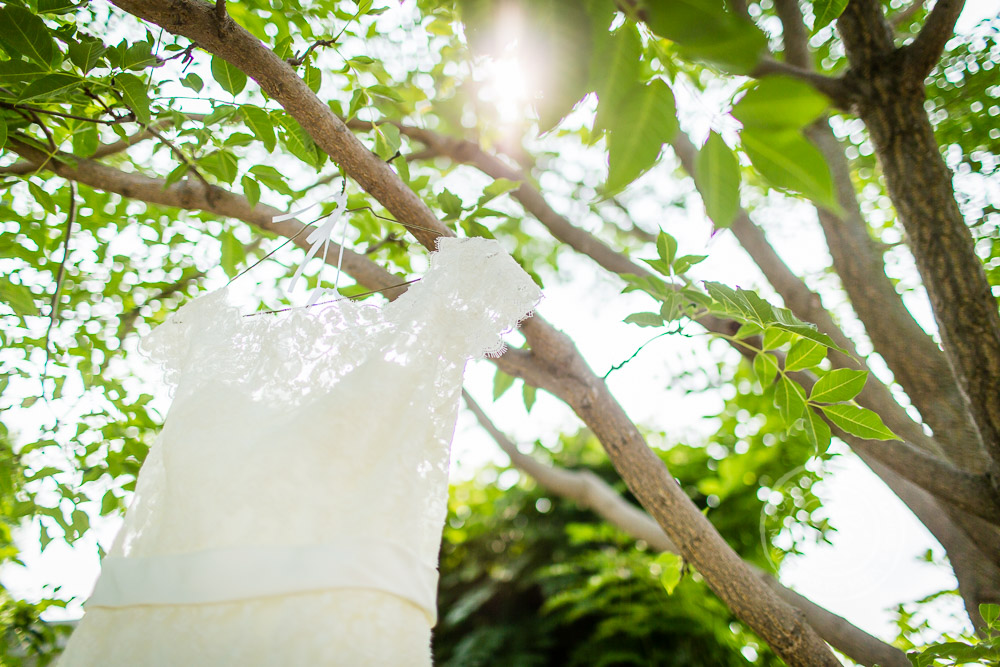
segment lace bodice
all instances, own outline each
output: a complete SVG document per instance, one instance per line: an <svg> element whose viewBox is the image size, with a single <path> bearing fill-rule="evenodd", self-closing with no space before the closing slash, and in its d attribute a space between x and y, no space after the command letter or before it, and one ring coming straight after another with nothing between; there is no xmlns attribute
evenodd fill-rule
<svg viewBox="0 0 1000 667"><path fill-rule="evenodd" d="M119 663L85 659L96 655L91 626L121 621L128 607L148 609L158 622L188 606L196 616L209 613L208 607L244 604L240 615L265 597L298 594L317 600L348 588L387 595L389 606L404 603L420 611L427 631L434 624L437 553L446 510L448 461L464 367L469 358L502 352L502 335L530 313L541 295L536 286L494 240L442 238L425 276L397 300L381 308L347 301L275 314L240 315L224 288L191 301L145 338L140 349L162 366L175 394L166 422L140 473L132 506L110 552L83 621L72 639L64 665ZM322 650L304 664L346 664L324 661ZM75 654L74 644L91 646Z"/></svg>

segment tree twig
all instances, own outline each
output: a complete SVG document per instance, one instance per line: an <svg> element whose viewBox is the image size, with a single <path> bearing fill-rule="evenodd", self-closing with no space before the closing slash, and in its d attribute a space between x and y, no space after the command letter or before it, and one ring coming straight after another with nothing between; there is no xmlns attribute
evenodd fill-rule
<svg viewBox="0 0 1000 667"><path fill-rule="evenodd" d="M107 120L88 117L45 109L29 105L20 104L16 104L0 101L0 108L4 108L12 110L25 110L36 114L40 114L98 124L113 125L123 122L127 118L120 118L116 117L112 120Z"/></svg>
<svg viewBox="0 0 1000 667"><path fill-rule="evenodd" d="M955 24L965 5L965 0L937 0L916 38L909 44L901 48L905 63L910 70L910 76L923 80L933 70L940 58L948 41L954 34ZM919 0L914 4L919 6Z"/></svg>
<svg viewBox="0 0 1000 667"><path fill-rule="evenodd" d="M50 313L43 344L45 354L41 379L42 385L41 396L45 396L44 380L47 376L47 371L50 359L50 338L51 332L58 318L59 304L64 276L69 253L72 230L76 215L76 184L70 180L68 184L69 194L69 202L62 243L63 254L57 272L55 280L55 288L50 303Z"/></svg>
<svg viewBox="0 0 1000 667"><path fill-rule="evenodd" d="M337 38L331 38L318 40L309 45L302 55L287 59L288 64L294 67L300 66L316 48L335 45L337 42Z"/></svg>

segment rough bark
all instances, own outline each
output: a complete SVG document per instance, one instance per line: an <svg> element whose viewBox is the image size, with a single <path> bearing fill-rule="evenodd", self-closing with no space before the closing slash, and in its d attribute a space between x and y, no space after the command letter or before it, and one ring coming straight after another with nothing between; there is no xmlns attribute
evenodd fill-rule
<svg viewBox="0 0 1000 667"><path fill-rule="evenodd" d="M947 360L930 336L922 329L905 306L885 272L883 254L871 238L856 198L848 167L841 148L828 127L816 127L810 134L830 164L843 214L839 216L823 208L817 211L836 270L856 312L875 348L892 371L896 382L902 387L927 424L949 459L965 469L980 472L987 467L979 437L972 425L962 398L951 378Z"/></svg>
<svg viewBox="0 0 1000 667"><path fill-rule="evenodd" d="M930 300L944 351L972 419L992 462L993 475L1000 471L1000 362L1000 315L982 264L975 252L973 239L955 199L951 173L943 159L926 112L924 78L938 58L964 3L956 0L942 0L935 7L920 34L908 48L896 49L886 33L890 30L878 6L868 1L853 0L838 23L851 65L847 78L856 91L854 109L866 124L886 180L887 187Z"/></svg>

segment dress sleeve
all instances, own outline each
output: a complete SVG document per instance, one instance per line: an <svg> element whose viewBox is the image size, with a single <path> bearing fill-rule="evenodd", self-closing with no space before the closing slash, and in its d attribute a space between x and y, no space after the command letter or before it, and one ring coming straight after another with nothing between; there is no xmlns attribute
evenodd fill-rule
<svg viewBox="0 0 1000 667"><path fill-rule="evenodd" d="M501 335L516 328L521 321L529 316L542 297L541 291L531 278L495 240L480 238L457 238L443 237L438 239L438 250L431 255L431 266L424 278L425 287L433 292L443 310L448 332L447 337L468 358L500 355L506 350Z"/></svg>

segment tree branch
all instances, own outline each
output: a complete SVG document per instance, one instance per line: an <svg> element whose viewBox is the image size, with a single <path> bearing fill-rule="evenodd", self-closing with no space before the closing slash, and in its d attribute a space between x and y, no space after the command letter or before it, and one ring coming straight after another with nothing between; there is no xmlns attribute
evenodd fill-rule
<svg viewBox="0 0 1000 667"><path fill-rule="evenodd" d="M848 87L843 79L831 77L816 73L788 63L765 58L751 71L751 76L759 78L771 75L781 75L791 77L805 82L828 97L837 108L848 110L852 104L852 89Z"/></svg>
<svg viewBox="0 0 1000 667"><path fill-rule="evenodd" d="M884 58L895 50L891 27L886 20L879 0L851 0L837 21L838 31L846 48L848 61L852 69L856 70L864 63Z"/></svg>
<svg viewBox="0 0 1000 667"><path fill-rule="evenodd" d="M463 390L463 398L481 425L509 457L513 465L530 476L548 491L593 511L602 518L637 539L643 540L658 551L679 552L675 544L649 515L625 499L601 478L588 470L572 471L550 466L520 452L505 434L499 430L469 394ZM757 576L777 593L789 604L799 609L822 638L860 664L888 667L909 667L909 662L901 651L864 632L841 617L830 612L784 586L775 578L760 570L754 569Z"/></svg>
<svg viewBox="0 0 1000 667"><path fill-rule="evenodd" d="M9 138L8 148L18 153L35 169L42 167L60 176L94 188L150 203L190 210L202 210L222 216L241 220L268 232L290 237L301 231L304 224L295 219L272 224L271 219L286 212L260 203L252 208L245 197L231 193L216 186L209 186L189 178L168 186L165 181L136 173L127 173L92 160L75 158L75 166L69 161L51 160L44 152ZM370 288L393 286L398 279L360 254L344 247L343 268L361 283ZM309 245L302 236L296 239L296 244L307 250ZM336 256L340 250L331 240L332 256Z"/></svg>
<svg viewBox="0 0 1000 667"><path fill-rule="evenodd" d="M901 48L907 68L909 76L922 80L929 75L939 60L949 39L954 35L955 24L964 7L965 0L937 0L916 38L909 44ZM914 4L919 7L920 2Z"/></svg>
<svg viewBox="0 0 1000 667"><path fill-rule="evenodd" d="M88 159L95 160L122 152L135 145L154 137L154 131L161 130L171 127L174 123L172 119L163 119L153 122L146 128L127 137L112 143L99 145L95 151ZM5 167L0 167L0 174L23 175L29 174L37 169L37 165L25 160L21 160ZM186 117L195 121L201 118L202 114L190 114ZM71 155L72 159L82 159L82 156Z"/></svg>
<svg viewBox="0 0 1000 667"><path fill-rule="evenodd" d="M782 32L783 52L787 63L801 68L809 74L813 74L809 45L809 34L804 23L803 17L797 0L775 0L775 10L782 25Z"/></svg>

